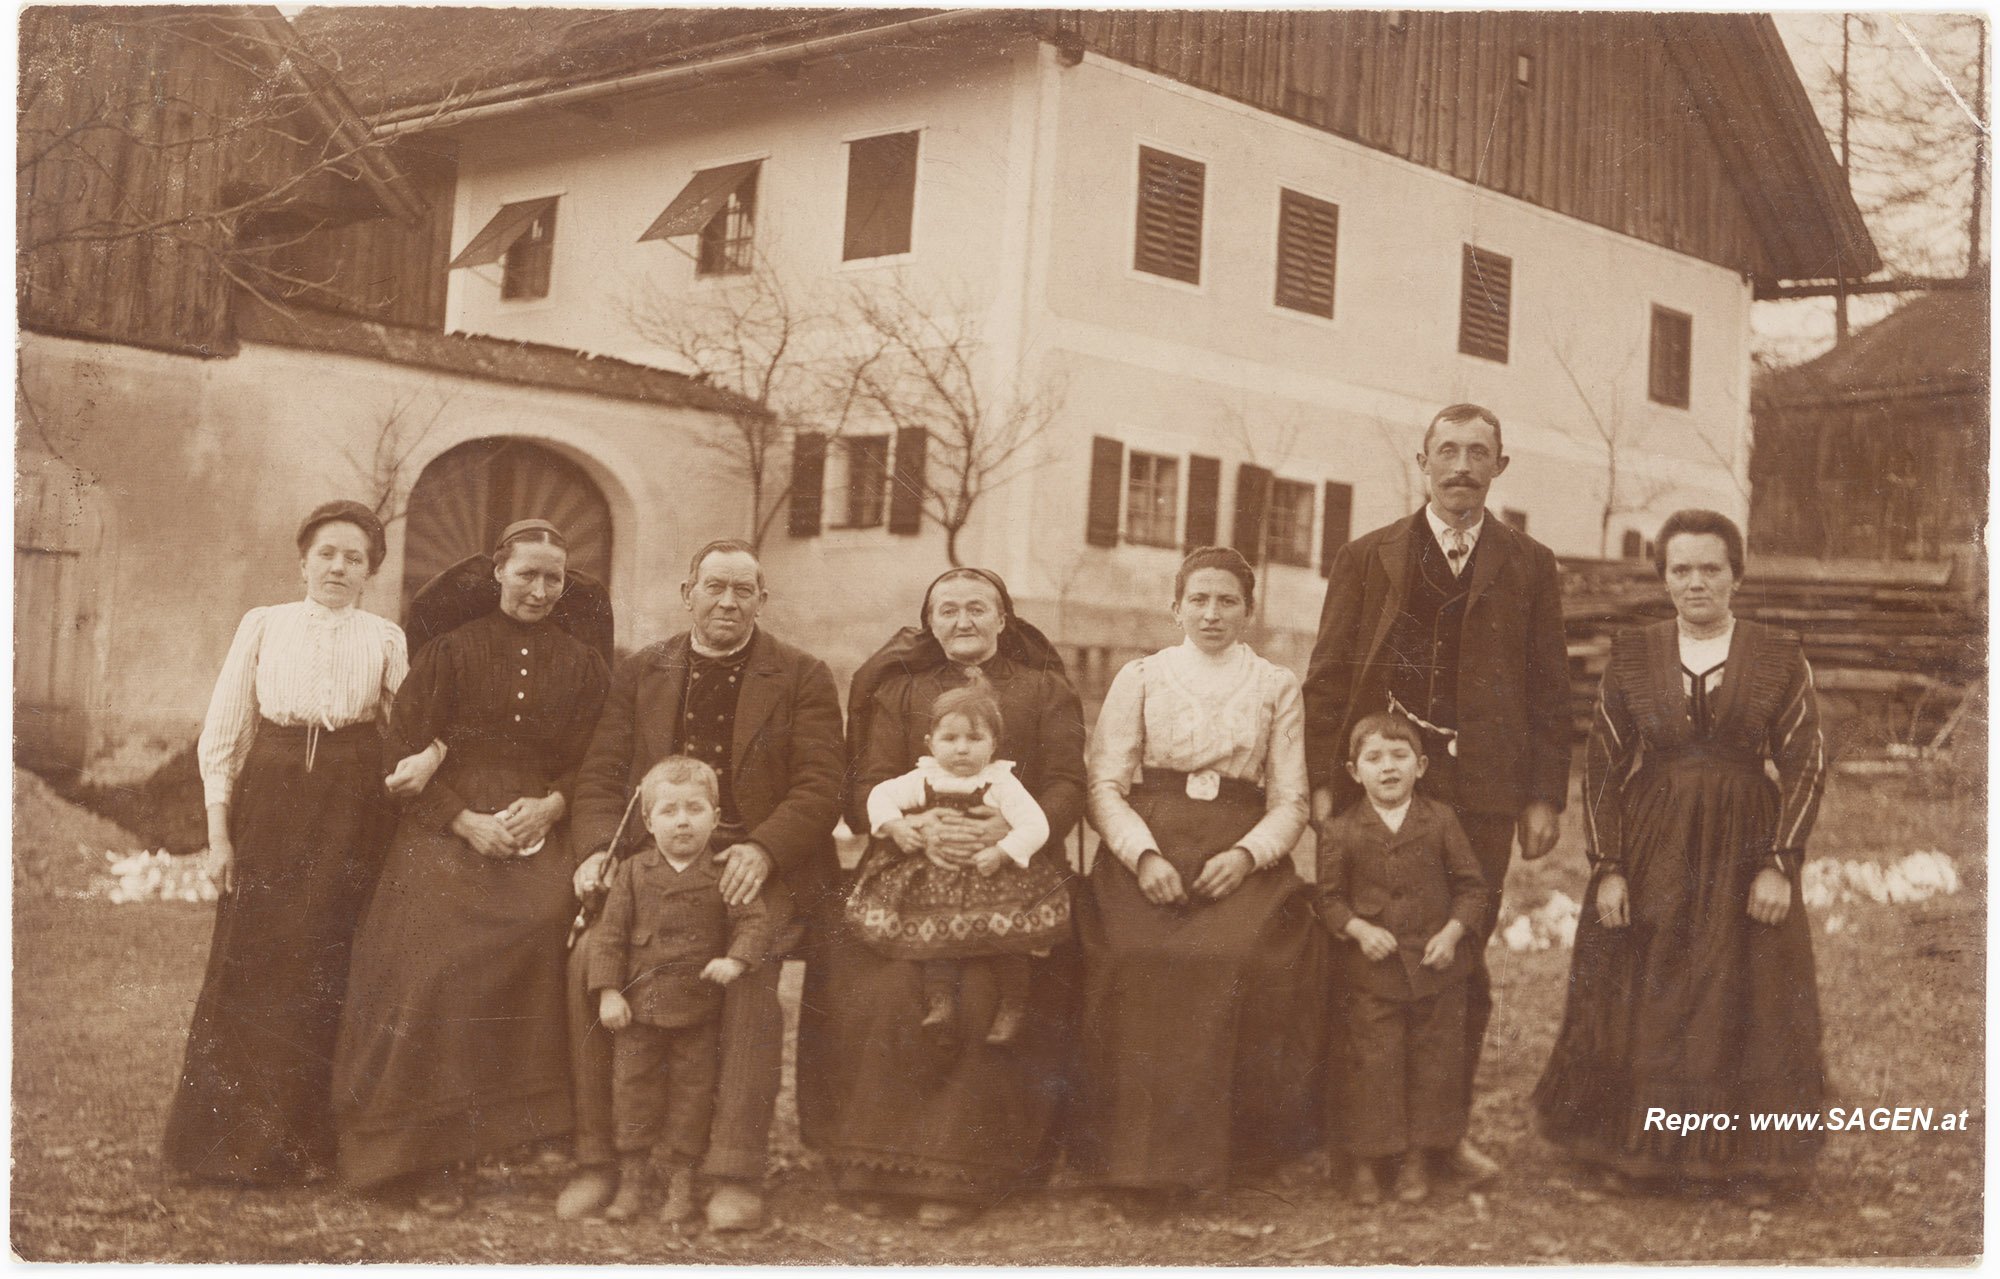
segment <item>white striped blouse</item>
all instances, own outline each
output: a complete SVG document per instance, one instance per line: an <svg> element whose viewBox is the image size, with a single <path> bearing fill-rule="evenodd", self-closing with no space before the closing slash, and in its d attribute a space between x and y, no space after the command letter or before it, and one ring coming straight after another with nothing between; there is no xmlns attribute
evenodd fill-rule
<svg viewBox="0 0 2000 1279"><path fill-rule="evenodd" d="M333 730L378 718L409 671L406 641L400 626L355 607L335 611L308 600L250 610L238 628L211 698L196 752L207 804L228 804L261 717L283 726L318 726Z"/></svg>

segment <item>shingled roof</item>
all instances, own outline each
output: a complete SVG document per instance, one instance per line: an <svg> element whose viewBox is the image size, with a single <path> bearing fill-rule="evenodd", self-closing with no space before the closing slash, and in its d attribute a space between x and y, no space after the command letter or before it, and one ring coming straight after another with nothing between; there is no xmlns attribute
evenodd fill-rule
<svg viewBox="0 0 2000 1279"><path fill-rule="evenodd" d="M1811 362L1759 375L1753 397L1759 407L1892 395L1971 393L1985 396L1989 382L1990 294L1983 290L1958 290L1922 295Z"/></svg>
<svg viewBox="0 0 2000 1279"><path fill-rule="evenodd" d="M893 24L934 10L758 8L667 9L499 8L353 6L303 9L292 22L301 40L331 68L361 110L372 116L468 98L525 96L608 78L626 72L704 60L747 48Z"/></svg>
<svg viewBox="0 0 2000 1279"><path fill-rule="evenodd" d="M243 341L358 357L490 381L576 392L737 415L763 413L753 402L689 376L623 360L540 343L389 325L297 306L281 310L246 298L237 302L237 334Z"/></svg>

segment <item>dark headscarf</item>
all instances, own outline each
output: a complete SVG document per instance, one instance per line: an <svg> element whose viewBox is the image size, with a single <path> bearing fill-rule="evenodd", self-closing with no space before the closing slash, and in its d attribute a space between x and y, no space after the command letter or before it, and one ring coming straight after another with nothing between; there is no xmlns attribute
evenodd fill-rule
<svg viewBox="0 0 2000 1279"><path fill-rule="evenodd" d="M1052 671L1067 684L1069 680L1063 659L1053 643L1039 629L1017 616L1011 596L1001 578L988 570L956 568L941 574L926 588L917 626L901 628L857 669L851 681L848 704L849 761L859 761L870 724L875 693L893 676L912 674L946 665L949 660L929 626L931 598L936 586L948 578L975 576L984 580L996 590L1005 624L998 640L998 654L1028 669Z"/></svg>

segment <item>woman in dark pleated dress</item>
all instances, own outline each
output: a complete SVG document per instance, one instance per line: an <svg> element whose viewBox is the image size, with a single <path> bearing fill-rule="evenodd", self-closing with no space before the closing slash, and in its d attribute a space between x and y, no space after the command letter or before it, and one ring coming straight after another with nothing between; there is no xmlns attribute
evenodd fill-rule
<svg viewBox="0 0 2000 1279"><path fill-rule="evenodd" d="M1614 645L1592 724L1584 777L1591 876L1579 920L1563 1026L1533 1101L1544 1133L1618 1189L1682 1180L1728 1183L1753 1206L1808 1173L1824 1137L1819 1133L1749 1131L1751 1112L1820 1112L1824 1083L1811 937L1801 895L1801 862L1827 774L1811 672L1796 635L1733 617L1729 601L1743 574L1743 540L1732 521L1713 511L1683 511L1669 518L1657 541L1656 561L1678 617L1622 635ZM1670 1114L1728 1115L1734 1123L1727 1131L1676 1132L1645 1122L1653 1107Z"/></svg>
<svg viewBox="0 0 2000 1279"><path fill-rule="evenodd" d="M839 1192L871 1216L907 1203L924 1227L947 1228L1039 1182L1056 1158L1055 1129L1070 1045L1075 956L1066 939L1046 958L1034 958L1025 1022L1010 1043L987 1042L1000 992L985 965L964 974L948 1049L926 1033L922 962L877 954L842 920L839 900L830 897L820 923L832 940L825 961L809 969L800 1056L815 1066L806 1105ZM1038 630L1016 618L1003 583L985 570L957 569L940 576L926 593L919 630L905 629L857 672L850 697L851 826L866 830L866 797L878 783L905 772L925 748L930 708L943 691L981 680L1000 702L1005 726L998 756L1015 762L1018 777L1046 815L1051 837L1033 856L1068 893L1064 841L1083 813L1083 724L1080 702L1054 649ZM929 853L961 867L1008 832L1004 819L975 810L970 816L934 811L914 818L930 833Z"/></svg>
<svg viewBox="0 0 2000 1279"><path fill-rule="evenodd" d="M1180 1196L1223 1188L1234 1173L1308 1151L1318 1143L1318 1096L1327 979L1323 932L1290 855L1308 820L1308 792L1301 693L1296 675L1256 655L1240 638L1253 608L1254 574L1237 551L1207 547L1188 556L1175 582L1174 612L1186 642L1127 664L1111 684L1092 735L1089 753L1089 816L1102 841L1075 908L1086 982L1078 1029L1080 1072L1070 1148L1072 1166L1141 1214L1158 1212Z"/></svg>
<svg viewBox="0 0 2000 1279"><path fill-rule="evenodd" d="M572 1123L563 990L566 933L575 905L565 816L572 780L595 724L608 684L604 660L549 618L564 588L565 546L560 534L543 520L510 525L494 554L500 607L438 637L418 654L396 703L395 733L406 747L442 740L445 762L419 798L406 805L379 885L357 937L333 1077L341 1176L352 1186L373 1187L415 1174L419 1205L442 1216L464 1208L467 1180L452 1174L466 1162L528 1142L569 1133Z"/></svg>
<svg viewBox="0 0 2000 1279"><path fill-rule="evenodd" d="M394 822L383 785L381 721L408 668L403 633L394 623L357 607L364 587L382 561L386 545L380 520L357 502L333 502L312 511L297 534L306 599L249 612L237 630L205 719L197 752L207 800L210 845L222 887L207 971L190 1030L183 1073L172 1103L163 1147L167 1166L196 1176L247 1182L294 1182L331 1169L335 1150L328 1078L353 934Z"/></svg>

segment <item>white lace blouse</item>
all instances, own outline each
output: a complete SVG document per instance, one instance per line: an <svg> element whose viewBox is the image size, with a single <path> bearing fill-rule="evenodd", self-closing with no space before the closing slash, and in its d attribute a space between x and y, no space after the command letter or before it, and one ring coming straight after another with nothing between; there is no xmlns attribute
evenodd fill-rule
<svg viewBox="0 0 2000 1279"><path fill-rule="evenodd" d="M207 804L229 803L260 718L285 726L315 725L332 730L375 719L408 674L406 639L397 624L358 608L331 610L308 599L250 610L241 622L215 687L199 739L197 756Z"/></svg>
<svg viewBox="0 0 2000 1279"><path fill-rule="evenodd" d="M1267 806L1265 816L1239 841L1261 870L1287 856L1304 830L1309 814L1301 690L1296 676L1238 643L1221 655L1209 657L1190 641L1128 663L1115 678L1102 707L1087 753L1089 818L1109 849L1129 868L1159 843L1126 798L1142 767L1193 773L1211 770L1264 788Z"/></svg>

